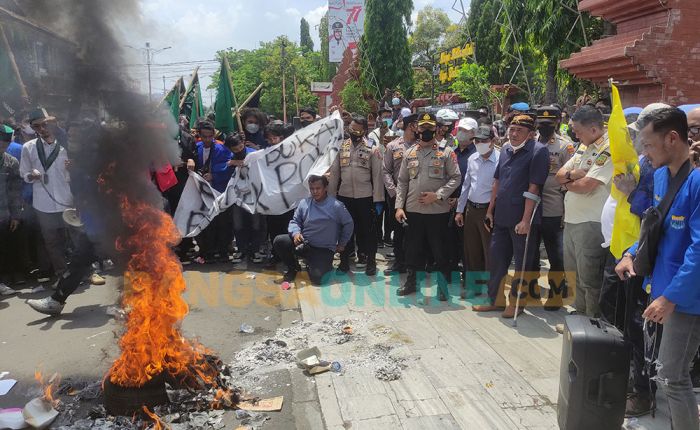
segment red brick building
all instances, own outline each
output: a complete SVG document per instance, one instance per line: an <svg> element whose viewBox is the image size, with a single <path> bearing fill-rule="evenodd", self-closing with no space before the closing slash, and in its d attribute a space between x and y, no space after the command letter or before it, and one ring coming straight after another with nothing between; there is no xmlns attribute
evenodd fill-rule
<svg viewBox="0 0 700 430"><path fill-rule="evenodd" d="M601 86L608 86L607 79L612 78L618 82L623 104L627 106L643 106L649 103L662 101L674 105L700 102L700 30L700 0L580 0L578 9L601 17L616 25L616 35L598 40L559 64L578 78L592 81Z"/></svg>

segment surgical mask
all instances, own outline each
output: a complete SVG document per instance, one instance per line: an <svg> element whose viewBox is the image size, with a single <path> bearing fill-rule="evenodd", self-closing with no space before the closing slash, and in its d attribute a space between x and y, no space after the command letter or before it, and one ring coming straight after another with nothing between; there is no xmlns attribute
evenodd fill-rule
<svg viewBox="0 0 700 430"><path fill-rule="evenodd" d="M516 146L511 143L511 146L514 151L518 151L520 149L524 147L527 142L527 139L520 144L521 145Z"/></svg>
<svg viewBox="0 0 700 430"><path fill-rule="evenodd" d="M303 120L299 122L302 128L304 128L312 124L312 121L307 120Z"/></svg>
<svg viewBox="0 0 700 430"><path fill-rule="evenodd" d="M400 130L396 130L395 132L398 137L403 137L404 135L404 130L398 129Z"/></svg>
<svg viewBox="0 0 700 430"><path fill-rule="evenodd" d="M555 133L555 129L554 125L548 124L543 124L538 127L538 130L540 134L540 141L545 143L549 141Z"/></svg>
<svg viewBox="0 0 700 430"><path fill-rule="evenodd" d="M395 97L395 98L392 99L392 105L396 106L400 104L400 99Z"/></svg>
<svg viewBox="0 0 700 430"><path fill-rule="evenodd" d="M431 130L424 130L424 131L420 133L420 139L424 142L428 142L432 141L435 135L435 131Z"/></svg>
<svg viewBox="0 0 700 430"><path fill-rule="evenodd" d="M246 125L246 131L247 131L252 134L254 134L258 132L259 130L259 125L254 123L250 123Z"/></svg>
<svg viewBox="0 0 700 430"><path fill-rule="evenodd" d="M383 123L387 124L386 125L386 127L391 127L393 123L393 120L390 118L385 118L387 119L383 119Z"/></svg>
<svg viewBox="0 0 700 430"><path fill-rule="evenodd" d="M464 142L470 139L470 134L466 131L460 130L456 135L456 139L460 142Z"/></svg>
<svg viewBox="0 0 700 430"><path fill-rule="evenodd" d="M491 147L490 143L475 143L476 150L480 155L484 155L490 152L491 151Z"/></svg>

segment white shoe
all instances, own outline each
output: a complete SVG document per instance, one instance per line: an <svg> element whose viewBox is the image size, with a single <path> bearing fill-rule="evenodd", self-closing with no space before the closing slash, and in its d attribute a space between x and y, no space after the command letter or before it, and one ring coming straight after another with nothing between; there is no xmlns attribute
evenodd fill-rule
<svg viewBox="0 0 700 430"><path fill-rule="evenodd" d="M47 297L42 299L33 299L27 300L27 304L31 307L38 312L43 313L49 315L60 315L64 307L64 304L62 304L50 297Z"/></svg>
<svg viewBox="0 0 700 430"><path fill-rule="evenodd" d="M0 283L0 296L8 296L17 293L17 291L3 283Z"/></svg>
<svg viewBox="0 0 700 430"><path fill-rule="evenodd" d="M105 278L101 276L97 273L93 273L90 277L90 283L93 285L104 285L107 283L106 282Z"/></svg>

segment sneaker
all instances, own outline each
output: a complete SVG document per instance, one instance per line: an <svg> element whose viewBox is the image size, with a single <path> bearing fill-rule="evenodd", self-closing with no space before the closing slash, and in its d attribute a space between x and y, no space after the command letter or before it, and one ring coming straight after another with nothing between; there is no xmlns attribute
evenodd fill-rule
<svg viewBox="0 0 700 430"><path fill-rule="evenodd" d="M377 268L376 263L372 264L368 264L366 268L365 273L368 276L375 276L377 272Z"/></svg>
<svg viewBox="0 0 700 430"><path fill-rule="evenodd" d="M286 271L283 276L282 278L275 279L273 282L276 284L282 284L285 282L291 283L295 280L297 273L297 271Z"/></svg>
<svg viewBox="0 0 700 430"><path fill-rule="evenodd" d="M60 315L65 305L60 303L51 297L47 297L42 299L31 299L27 300L27 304L31 307L36 311L44 314L51 315Z"/></svg>
<svg viewBox="0 0 700 430"><path fill-rule="evenodd" d="M38 272L37 275L37 282L41 283L45 283L50 282L51 278L50 274L46 272Z"/></svg>
<svg viewBox="0 0 700 430"><path fill-rule="evenodd" d="M263 263L264 259L264 255L258 252L256 252L250 256L249 259L253 264L259 264Z"/></svg>
<svg viewBox="0 0 700 430"><path fill-rule="evenodd" d="M405 266L403 265L396 264L392 264L389 268L385 269L383 273L384 273L385 276L390 276L396 273L403 274L401 273L406 273L407 270Z"/></svg>
<svg viewBox="0 0 700 430"><path fill-rule="evenodd" d="M90 283L93 285L105 285L106 281L104 277L103 277L97 273L93 273L90 277Z"/></svg>
<svg viewBox="0 0 700 430"><path fill-rule="evenodd" d="M647 395L642 395L637 393L633 393L628 396L626 403L625 418L640 417L651 413L653 409L652 404L651 398Z"/></svg>
<svg viewBox="0 0 700 430"><path fill-rule="evenodd" d="M236 264L240 263L244 260L242 260L242 255L239 253L235 253L229 260L230 262Z"/></svg>
<svg viewBox="0 0 700 430"><path fill-rule="evenodd" d="M390 259L394 259L396 258L394 253L392 252L390 252L385 255L386 258L392 260Z"/></svg>
<svg viewBox="0 0 700 430"><path fill-rule="evenodd" d="M348 272L349 272L350 268L348 263L342 263L342 261L338 267L337 266L336 273L340 274L344 274Z"/></svg>
<svg viewBox="0 0 700 430"><path fill-rule="evenodd" d="M17 291L3 283L0 283L0 296L7 296L15 294Z"/></svg>
<svg viewBox="0 0 700 430"><path fill-rule="evenodd" d="M565 328L564 324L556 324L555 327L555 331L560 334L564 334L564 330Z"/></svg>
<svg viewBox="0 0 700 430"><path fill-rule="evenodd" d="M357 269L364 268L367 266L367 256L361 254L357 259L355 266Z"/></svg>

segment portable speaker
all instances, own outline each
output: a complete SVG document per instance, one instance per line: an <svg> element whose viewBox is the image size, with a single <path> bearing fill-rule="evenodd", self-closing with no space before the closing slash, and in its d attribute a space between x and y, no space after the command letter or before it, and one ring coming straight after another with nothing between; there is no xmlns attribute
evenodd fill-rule
<svg viewBox="0 0 700 430"><path fill-rule="evenodd" d="M630 367L631 345L623 340L623 334L615 327L602 320L579 315L566 316L563 346L560 369L560 383L558 401L558 422L561 430L619 430L623 424Z"/></svg>

